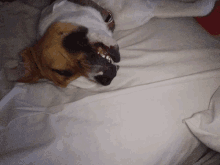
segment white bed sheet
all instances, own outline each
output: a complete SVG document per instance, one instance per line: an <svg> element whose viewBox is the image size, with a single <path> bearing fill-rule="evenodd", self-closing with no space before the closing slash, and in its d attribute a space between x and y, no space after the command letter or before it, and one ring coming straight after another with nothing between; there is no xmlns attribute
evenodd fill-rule
<svg viewBox="0 0 220 165"><path fill-rule="evenodd" d="M81 78L73 82L65 89L55 87L52 83L43 81L37 84L30 85L24 84L18 84L1 100L0 105L1 110L0 117L1 132L0 137L1 142L0 153L5 155L1 156L0 164L81 164L153 164L160 165L181 164L200 143L191 133L185 125L184 120L193 114L207 109L211 97L220 84L220 61L219 57L220 49L220 42L211 37L191 18L162 19L154 18L147 23L134 29L119 30L113 33L119 44L122 58L118 74L110 86L104 87L90 83ZM34 42L35 34L32 30L27 35L23 35L24 24L17 24L16 28L7 24L2 28L10 30L1 39L1 43L6 42L6 47L1 47L4 56L16 59L17 52L30 43L28 42L17 45L17 40ZM15 23L17 18L23 4L15 2L4 8L8 23L13 19ZM30 6L26 6L29 17L25 23L26 28L33 28L39 15L39 10ZM5 87L11 88L2 77L1 81L2 95L8 92ZM13 30L19 37L10 35ZM9 41L7 35L12 36ZM16 5L17 10L13 10Z"/></svg>
<svg viewBox="0 0 220 165"><path fill-rule="evenodd" d="M24 152L6 155L0 164L27 164L31 163L48 165L69 164L104 164L108 165L119 164L149 164L162 165L181 164L200 143L190 132L184 122L184 119L208 107L209 99L218 87L220 83L220 70L218 70L168 81L164 82L121 90L114 92L104 93L87 97L78 101L61 106L46 108L21 107L23 104L16 102L16 110L21 116L17 117L8 124L6 133L11 135L3 141L6 145L4 149L16 149L15 147L38 145L51 141L50 143L34 150L27 150ZM19 95L14 93L26 93L25 86L17 86L11 94L15 94L15 100L21 99ZM55 109L63 109L63 111L52 115L51 112Z"/></svg>

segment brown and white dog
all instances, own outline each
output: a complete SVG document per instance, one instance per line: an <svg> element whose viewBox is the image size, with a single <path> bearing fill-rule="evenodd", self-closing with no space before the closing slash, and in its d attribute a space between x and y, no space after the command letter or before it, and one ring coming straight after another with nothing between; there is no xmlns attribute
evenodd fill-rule
<svg viewBox="0 0 220 165"><path fill-rule="evenodd" d="M55 84L61 87L65 87L72 81L82 76L86 77L90 80L105 86L110 84L114 77L115 77L120 66L113 64L120 61L119 47L116 42L112 37L112 33L114 28L114 22L110 15L106 15L105 19L103 15L106 11L101 13L93 7L94 2L86 0L58 0L42 11L42 12L39 24L39 39L37 43L31 47L26 48L21 54L25 69L25 73L23 77L18 80L19 82L32 83L36 82L40 79L49 79Z"/></svg>

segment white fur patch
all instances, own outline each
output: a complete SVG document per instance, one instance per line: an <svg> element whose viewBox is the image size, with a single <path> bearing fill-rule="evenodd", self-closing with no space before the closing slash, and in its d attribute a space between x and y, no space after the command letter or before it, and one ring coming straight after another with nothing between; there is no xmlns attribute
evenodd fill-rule
<svg viewBox="0 0 220 165"><path fill-rule="evenodd" d="M112 33L108 28L101 15L100 12L95 9L90 7L82 6L75 4L66 0L57 0L57 1L43 10L41 16L39 23L39 39L43 36L47 29L52 23L57 22L63 22L70 23L88 28L89 32L88 33L88 37L90 42L101 42L107 46L113 46L117 44L115 40L112 37Z"/></svg>
<svg viewBox="0 0 220 165"><path fill-rule="evenodd" d="M109 47L112 46L117 45L117 42L111 37L105 36L107 35L102 35L98 33L89 32L87 36L88 36L90 42L100 42Z"/></svg>

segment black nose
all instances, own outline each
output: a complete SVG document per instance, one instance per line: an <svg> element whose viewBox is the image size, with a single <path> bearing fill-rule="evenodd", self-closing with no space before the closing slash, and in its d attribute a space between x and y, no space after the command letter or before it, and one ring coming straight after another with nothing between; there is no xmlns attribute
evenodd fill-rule
<svg viewBox="0 0 220 165"><path fill-rule="evenodd" d="M104 86L106 86L110 84L113 79L114 78L112 78L105 76L99 76L101 75L95 77L96 81Z"/></svg>
<svg viewBox="0 0 220 165"><path fill-rule="evenodd" d="M99 75L94 77L98 83L99 83L105 86L109 85L116 75L119 68L119 66L114 66L112 67L107 70L103 72L103 75Z"/></svg>

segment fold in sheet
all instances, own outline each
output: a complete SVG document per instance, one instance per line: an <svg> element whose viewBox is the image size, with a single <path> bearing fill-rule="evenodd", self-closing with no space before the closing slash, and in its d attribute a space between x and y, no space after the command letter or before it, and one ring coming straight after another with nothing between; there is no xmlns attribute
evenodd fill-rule
<svg viewBox="0 0 220 165"><path fill-rule="evenodd" d="M178 79L136 87L90 96L75 102L63 104L63 107L49 107L43 112L41 107L30 107L22 108L25 104L18 102L13 104L19 116L11 121L5 128L4 133L10 138L1 138L8 140L1 142L8 144L2 149L15 149L21 145L29 145L29 147L38 147L34 150L24 149L22 153L17 153L13 156L8 155L4 155L3 159L0 164L30 164L30 163L37 164L52 165L65 164L104 164L108 165L117 164L155 164L160 165L181 164L198 145L199 141L190 133L182 120L188 116L201 110L208 106L208 100L220 84L220 71L213 71ZM25 94L25 86L18 86L11 95L21 94ZM49 110L56 108L62 108L63 111L52 114ZM16 142L12 137L16 137Z"/></svg>
<svg viewBox="0 0 220 165"><path fill-rule="evenodd" d="M195 114L190 118L186 120L187 125L194 135L206 145L210 148L218 152L220 152L220 87L219 87L214 94L211 99L210 102L208 109L201 112Z"/></svg>

